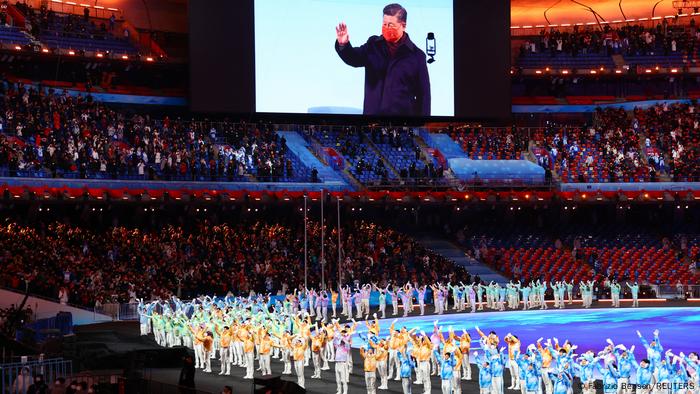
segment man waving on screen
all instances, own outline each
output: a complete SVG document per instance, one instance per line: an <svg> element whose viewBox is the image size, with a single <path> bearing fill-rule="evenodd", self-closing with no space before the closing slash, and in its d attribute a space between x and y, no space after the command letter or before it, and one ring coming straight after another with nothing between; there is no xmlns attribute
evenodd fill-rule
<svg viewBox="0 0 700 394"><path fill-rule="evenodd" d="M354 47L350 44L347 25L341 22L336 28L337 39L334 47L341 59L347 64L353 67L365 67L364 115L414 116L430 116L431 101L430 84L425 53L412 42L406 32L407 11L400 4L390 4L383 9L382 36L370 36L365 44L359 47Z"/></svg>

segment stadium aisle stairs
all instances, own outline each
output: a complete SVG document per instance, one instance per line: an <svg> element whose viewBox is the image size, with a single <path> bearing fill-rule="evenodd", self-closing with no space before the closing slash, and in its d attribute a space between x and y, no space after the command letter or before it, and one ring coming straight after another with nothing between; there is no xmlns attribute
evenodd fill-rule
<svg viewBox="0 0 700 394"><path fill-rule="evenodd" d="M416 235L417 241L425 247L453 261L458 265L465 267L471 275L478 275L486 283L493 281L502 285L508 284L508 279L480 262L476 260L469 258L465 255L464 251L450 241L428 234Z"/></svg>

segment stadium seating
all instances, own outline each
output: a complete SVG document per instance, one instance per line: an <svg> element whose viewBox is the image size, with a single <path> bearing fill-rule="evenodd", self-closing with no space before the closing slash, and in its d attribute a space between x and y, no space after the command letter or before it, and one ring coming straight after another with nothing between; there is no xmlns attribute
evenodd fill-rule
<svg viewBox="0 0 700 394"><path fill-rule="evenodd" d="M30 44L30 40L19 28L11 26L0 26L0 43L14 45L18 45L22 46Z"/></svg>
<svg viewBox="0 0 700 394"><path fill-rule="evenodd" d="M518 59L517 64L519 67L527 69L544 69L548 67L554 69L597 69L601 67L608 69L614 68L614 62L610 56L597 54L590 54L573 56L569 54L558 54L554 55L549 53L526 53Z"/></svg>
<svg viewBox="0 0 700 394"><path fill-rule="evenodd" d="M665 22L654 27L646 27L639 25L627 25L620 27L605 26L602 31L597 28L581 28L577 26L569 30L550 29L542 31L538 37L529 39L522 44L516 64L519 68L543 70L549 68L556 70L599 69L610 70L623 64L633 68L638 67L650 68L661 67L667 68L688 66L695 62L695 38L690 34L695 31L693 26L667 26ZM613 60L612 55L620 55L622 63L617 63Z"/></svg>
<svg viewBox="0 0 700 394"><path fill-rule="evenodd" d="M53 14L49 13L47 17L41 21L42 28L38 37L43 44L50 48L66 49L89 52L106 52L122 54L134 55L138 53L137 49L132 46L126 39L118 39L105 29L98 28L94 22L85 20L77 15L69 15Z"/></svg>
<svg viewBox="0 0 700 394"><path fill-rule="evenodd" d="M247 294L252 290L261 293L275 293L282 289L299 288L304 282L304 270L298 269L304 258L304 223L298 215L287 223L278 221L238 220L233 224L214 225L204 221L191 228L167 225L151 230L119 226L101 230L85 225L71 226L61 223L40 223L39 228L13 223L4 223L0 228L0 263L4 267L0 272L0 285L15 288L24 286L22 279L32 281L32 291L55 299L61 286L68 290L70 303L92 307L97 302L130 302L137 296L160 296L167 299L179 285L183 295L194 296L202 293L223 295L230 291L236 294ZM436 280L470 281L465 268L457 267L449 260L423 247L411 238L388 227L361 221L354 221L343 224L344 275L366 283L392 280L395 284L414 280L424 284ZM310 221L306 226L311 250L319 248L320 223ZM327 232L325 242L329 269L338 266L332 259L338 254L332 250L337 234ZM314 258L309 264L309 283L318 283L320 268ZM329 272L329 278L337 275Z"/></svg>
<svg viewBox="0 0 700 394"><path fill-rule="evenodd" d="M532 234L522 235L477 235L470 238L470 243L481 247L483 260L509 276L516 276L517 271L524 280L571 281L592 280L601 281L608 277L614 277L620 280L636 281L654 284L680 283L693 283L699 277L690 270L679 254L680 238L687 239L688 245L696 245L700 240L698 235L677 235L674 240L666 240L646 234L618 234L599 228L595 236L584 236L570 232L561 239L561 246L557 246L555 240L541 235ZM689 246L689 256L695 256L698 252L697 246ZM580 243L578 251L574 251L575 239Z"/></svg>
<svg viewBox="0 0 700 394"><path fill-rule="evenodd" d="M62 97L60 109L53 112L47 112L45 104L59 98L52 94L44 96L32 94L26 105L21 104L24 87L9 92L11 99L3 102L2 111L17 115L3 126L14 134L0 134L0 176L76 178L144 180L148 179L200 181L273 181L290 182L309 181L310 171L287 149L286 144L269 126L230 124L211 124L166 120L153 120L137 116L125 122L122 114L111 111L103 105L80 98ZM29 110L53 121L43 127L27 126L21 119ZM100 118L99 123L92 119Z"/></svg>
<svg viewBox="0 0 700 394"><path fill-rule="evenodd" d="M324 147L330 147L335 149L343 155L350 165L350 170L353 176L363 184L380 183L385 183L391 179L396 179L397 175L391 170L387 168L377 152L364 142L362 133L357 131L348 129L343 133L336 131L321 131L314 134L314 135Z"/></svg>
<svg viewBox="0 0 700 394"><path fill-rule="evenodd" d="M504 128L464 128L451 133L451 137L460 145L470 159L475 160L519 160L523 159L522 151L527 150L527 136L510 129Z"/></svg>

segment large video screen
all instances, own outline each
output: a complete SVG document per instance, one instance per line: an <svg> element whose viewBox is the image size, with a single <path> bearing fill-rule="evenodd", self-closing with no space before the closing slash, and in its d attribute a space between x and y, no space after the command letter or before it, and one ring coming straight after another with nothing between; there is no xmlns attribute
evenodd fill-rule
<svg viewBox="0 0 700 394"><path fill-rule="evenodd" d="M390 5L386 0L360 0L348 1L326 0L254 0L255 38L256 111L260 112L279 113L301 113L352 114L400 116L454 116L454 71L453 0L404 0Z"/></svg>
<svg viewBox="0 0 700 394"><path fill-rule="evenodd" d="M463 119L485 121L507 121L510 117L510 0L388 0L208 0L187 2L189 15L190 109L196 113L227 114L279 119L316 118L324 120L359 117L386 119Z"/></svg>

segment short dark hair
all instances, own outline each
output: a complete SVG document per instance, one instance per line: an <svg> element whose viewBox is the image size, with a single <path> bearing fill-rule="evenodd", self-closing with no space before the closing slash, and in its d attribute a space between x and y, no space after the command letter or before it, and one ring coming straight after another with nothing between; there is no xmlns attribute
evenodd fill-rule
<svg viewBox="0 0 700 394"><path fill-rule="evenodd" d="M399 4L393 3L384 7L383 12L384 15L392 16L396 16L399 21L406 24L407 17L407 13L406 9Z"/></svg>

